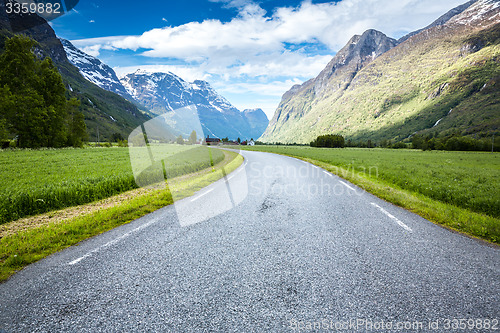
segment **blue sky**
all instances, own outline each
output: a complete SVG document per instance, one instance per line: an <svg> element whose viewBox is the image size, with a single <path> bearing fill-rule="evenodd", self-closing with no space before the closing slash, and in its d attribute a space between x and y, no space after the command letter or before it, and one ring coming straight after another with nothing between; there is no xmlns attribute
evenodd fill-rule
<svg viewBox="0 0 500 333"><path fill-rule="evenodd" d="M261 107L270 119L284 94L292 85L301 83L317 75L340 48L355 34L361 34L366 30L372 28L379 30L391 37L398 38L411 31L424 27L452 8L461 4L466 0L345 0L337 1L259 0L146 0L139 2L128 2L113 0L81 0L72 12L55 20L51 23L58 36L71 40L77 47L97 57L110 66L120 75L135 71L139 68L150 71L170 71L189 81L204 79L239 109Z"/></svg>

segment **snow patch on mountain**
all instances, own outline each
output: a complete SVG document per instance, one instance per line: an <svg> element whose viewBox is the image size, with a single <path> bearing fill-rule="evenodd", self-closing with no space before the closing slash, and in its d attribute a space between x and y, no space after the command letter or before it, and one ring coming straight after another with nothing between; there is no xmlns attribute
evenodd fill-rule
<svg viewBox="0 0 500 333"><path fill-rule="evenodd" d="M175 111L195 104L200 121L205 132L211 136L247 139L260 137L269 122L262 110L251 113L251 120L246 113L242 112L235 107L225 98L217 93L208 82L201 80L196 80L192 82L187 82L173 73L149 72L139 70L135 72L124 75L120 80L127 91L134 99L145 106L154 114L161 115L172 113L169 118L171 122L183 120L175 118ZM190 135L186 131L185 135Z"/></svg>
<svg viewBox="0 0 500 333"><path fill-rule="evenodd" d="M487 15L490 16L492 11L500 7L500 0L479 0L476 2L460 14L452 18L448 23L449 24L473 25L484 20ZM497 14L496 17L495 22L500 22L500 18Z"/></svg>
<svg viewBox="0 0 500 333"><path fill-rule="evenodd" d="M67 40L61 38L60 40L66 53L67 57L71 64L78 68L82 76L89 81L104 89L118 94L130 100L131 97L126 88L122 85L113 69L103 63L98 59L85 53L77 48Z"/></svg>

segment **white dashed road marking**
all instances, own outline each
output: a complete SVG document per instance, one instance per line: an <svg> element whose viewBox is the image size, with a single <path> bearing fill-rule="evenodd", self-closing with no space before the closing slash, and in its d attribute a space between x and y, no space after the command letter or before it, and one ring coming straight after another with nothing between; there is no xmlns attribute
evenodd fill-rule
<svg viewBox="0 0 500 333"><path fill-rule="evenodd" d="M378 205L377 204L372 202L371 205L379 209L379 210L390 218L392 219L399 225L406 230L410 232L412 232L412 229L406 225L398 219L383 208Z"/></svg>
<svg viewBox="0 0 500 333"><path fill-rule="evenodd" d="M74 265L78 263L84 259L87 258L103 249L115 244L122 240L139 231L148 227L153 224L158 222L161 219L156 219L154 220L149 222L138 227L107 243L101 246L94 249L83 256L76 259L68 263L68 265Z"/></svg>
<svg viewBox="0 0 500 333"><path fill-rule="evenodd" d="M215 189L211 189L202 194L192 199L191 198L191 202L193 202L201 198L214 190Z"/></svg>
<svg viewBox="0 0 500 333"><path fill-rule="evenodd" d="M354 191L356 190L348 184L342 181L339 182L341 183L348 188Z"/></svg>

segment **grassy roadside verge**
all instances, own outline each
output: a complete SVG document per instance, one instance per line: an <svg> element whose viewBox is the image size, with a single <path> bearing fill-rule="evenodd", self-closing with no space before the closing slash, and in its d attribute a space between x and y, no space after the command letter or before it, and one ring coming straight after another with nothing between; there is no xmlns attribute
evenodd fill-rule
<svg viewBox="0 0 500 333"><path fill-rule="evenodd" d="M26 218L22 224L17 221L6 224L1 231L3 236L0 240L0 281L4 281L18 270L45 257L75 244L81 241L120 226L168 205L172 204L176 200L193 195L197 191L220 179L236 169L243 163L243 157L233 152L224 151L225 159L213 167L188 175L178 177L169 181L169 189L150 189L134 190L118 196L113 201L108 199L89 205L71 209L70 213L65 218L55 213L46 214L44 219L37 217L32 218L44 222L34 223ZM80 214L74 209L79 209L88 213Z"/></svg>
<svg viewBox="0 0 500 333"><path fill-rule="evenodd" d="M421 193L402 188L392 182L376 177L369 173L356 171L338 163L321 161L317 159L299 155L312 155L304 150L290 148L282 149L258 147L249 150L265 151L298 158L318 166L347 180L380 198L413 212L439 225L458 232L496 244L500 244L500 219L486 214L476 212L431 198ZM363 156L365 164L371 162L364 156Z"/></svg>

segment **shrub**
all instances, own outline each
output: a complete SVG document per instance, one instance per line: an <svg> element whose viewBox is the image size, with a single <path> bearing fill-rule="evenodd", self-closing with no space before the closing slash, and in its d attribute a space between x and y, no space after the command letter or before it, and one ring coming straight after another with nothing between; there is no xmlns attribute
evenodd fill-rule
<svg viewBox="0 0 500 333"><path fill-rule="evenodd" d="M339 135L335 135L329 134L331 135L325 135L319 136L313 141L310 144L311 147L316 147L335 148L344 148L345 146L345 140L343 136Z"/></svg>

